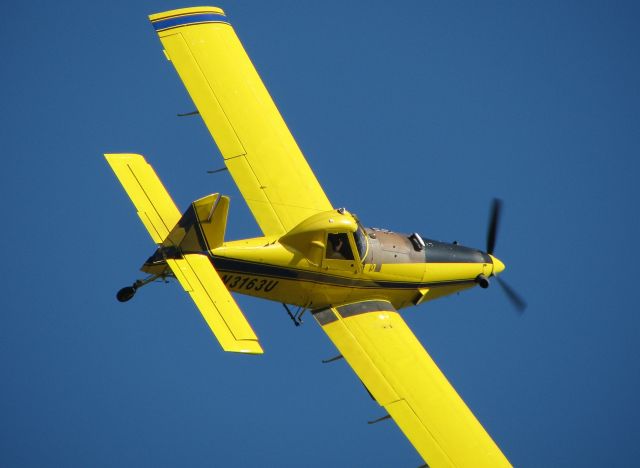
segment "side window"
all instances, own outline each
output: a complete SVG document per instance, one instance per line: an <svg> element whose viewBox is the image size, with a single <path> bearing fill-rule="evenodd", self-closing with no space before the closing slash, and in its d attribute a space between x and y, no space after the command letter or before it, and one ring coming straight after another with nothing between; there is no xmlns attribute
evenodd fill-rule
<svg viewBox="0 0 640 468"><path fill-rule="evenodd" d="M329 233L327 239L326 258L331 259L353 260L354 258L349 242L348 235L345 233Z"/></svg>

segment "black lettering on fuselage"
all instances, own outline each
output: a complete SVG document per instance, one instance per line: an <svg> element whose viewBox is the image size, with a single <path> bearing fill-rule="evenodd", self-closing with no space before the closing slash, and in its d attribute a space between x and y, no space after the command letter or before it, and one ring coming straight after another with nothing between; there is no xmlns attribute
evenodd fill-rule
<svg viewBox="0 0 640 468"><path fill-rule="evenodd" d="M262 278L241 275L223 274L221 278L223 282L228 288L237 290L242 289L247 291L266 292L270 292L279 284L279 280L269 280Z"/></svg>

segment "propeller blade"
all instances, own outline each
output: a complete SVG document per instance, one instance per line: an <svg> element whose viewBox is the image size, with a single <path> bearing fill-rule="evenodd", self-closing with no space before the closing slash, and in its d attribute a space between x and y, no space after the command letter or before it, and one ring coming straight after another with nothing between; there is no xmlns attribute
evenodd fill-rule
<svg viewBox="0 0 640 468"><path fill-rule="evenodd" d="M502 201L497 198L493 199L490 217L489 227L487 235L487 250L486 250L488 254L493 254L495 246L496 240L502 205Z"/></svg>
<svg viewBox="0 0 640 468"><path fill-rule="evenodd" d="M527 306L526 302L522 299L520 295L513 289L502 279L497 276L493 278L500 284L500 285L510 301L517 310L519 314L522 314L525 310Z"/></svg>

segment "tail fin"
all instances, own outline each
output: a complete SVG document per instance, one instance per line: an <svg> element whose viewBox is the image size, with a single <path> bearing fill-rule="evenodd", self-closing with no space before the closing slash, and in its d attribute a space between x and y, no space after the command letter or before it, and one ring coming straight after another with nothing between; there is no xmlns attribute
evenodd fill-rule
<svg viewBox="0 0 640 468"><path fill-rule="evenodd" d="M162 244L163 247L178 247L183 253L190 252L207 252L223 244L229 205L229 197L215 193L207 196L193 202L175 225Z"/></svg>
<svg viewBox="0 0 640 468"><path fill-rule="evenodd" d="M213 194L203 198L193 203L196 213L198 221L209 251L223 244L230 201L229 197L217 194Z"/></svg>
<svg viewBox="0 0 640 468"><path fill-rule="evenodd" d="M175 247L176 255L166 259L167 263L185 291L189 293L207 323L225 351L258 354L264 353L256 335L217 273L206 252L222 244L225 230L229 203L228 197L213 194L194 202L182 216L153 169L140 154L105 154L106 158L134 204L139 216L155 242L163 247Z"/></svg>

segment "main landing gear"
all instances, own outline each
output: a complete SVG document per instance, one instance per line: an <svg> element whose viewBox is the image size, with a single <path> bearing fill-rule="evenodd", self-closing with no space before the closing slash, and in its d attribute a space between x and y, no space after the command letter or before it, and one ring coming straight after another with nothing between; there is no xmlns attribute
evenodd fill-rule
<svg viewBox="0 0 640 468"><path fill-rule="evenodd" d="M157 275L151 275L146 278L141 280L137 280L130 286L124 287L117 292L116 297L119 302L126 302L132 299L138 289L147 284L154 281L159 278L164 276L157 273Z"/></svg>
<svg viewBox="0 0 640 468"><path fill-rule="evenodd" d="M296 327L300 326L303 322L302 317L304 313L307 309L310 304L306 306L299 306L295 313L293 313L285 303L282 303L282 304L287 312L288 315L291 319Z"/></svg>

